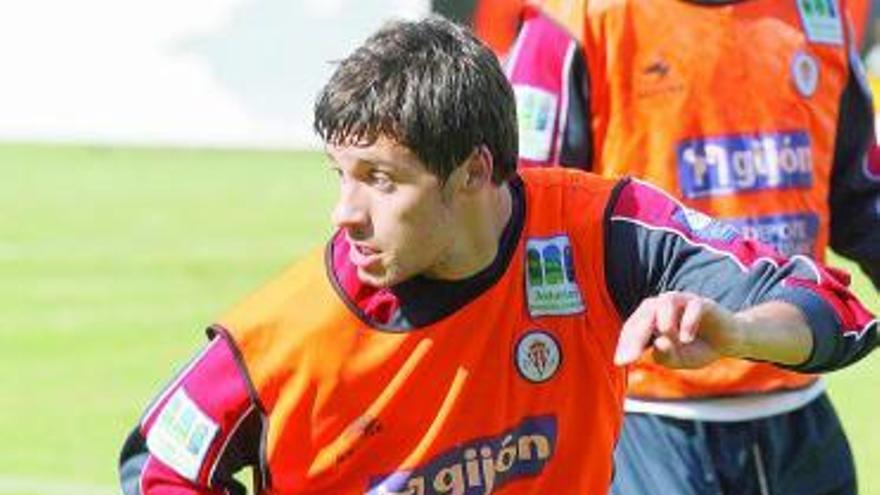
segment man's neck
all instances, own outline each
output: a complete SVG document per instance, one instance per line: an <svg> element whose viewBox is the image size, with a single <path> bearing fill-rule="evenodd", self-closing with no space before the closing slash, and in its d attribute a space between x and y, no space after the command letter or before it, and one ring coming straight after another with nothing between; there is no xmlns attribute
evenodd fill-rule
<svg viewBox="0 0 880 495"><path fill-rule="evenodd" d="M456 239L445 262L430 272L424 273L425 277L443 280L460 280L473 276L490 265L497 255L501 236L512 215L512 199L509 185L505 183L499 186L490 188L482 195L476 198L457 214L461 227L461 235Z"/></svg>

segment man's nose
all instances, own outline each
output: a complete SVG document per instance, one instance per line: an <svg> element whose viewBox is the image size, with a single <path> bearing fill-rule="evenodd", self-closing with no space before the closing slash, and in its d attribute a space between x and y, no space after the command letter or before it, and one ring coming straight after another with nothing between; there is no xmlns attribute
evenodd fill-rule
<svg viewBox="0 0 880 495"><path fill-rule="evenodd" d="M338 228L350 230L362 228L366 225L369 219L366 206L356 185L349 182L343 182L340 186L340 190L339 197L332 212L331 219L333 224Z"/></svg>

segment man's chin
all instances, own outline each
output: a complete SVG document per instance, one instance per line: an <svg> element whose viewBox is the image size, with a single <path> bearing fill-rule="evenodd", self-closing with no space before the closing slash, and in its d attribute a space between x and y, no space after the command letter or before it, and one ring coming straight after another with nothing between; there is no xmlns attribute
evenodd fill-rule
<svg viewBox="0 0 880 495"><path fill-rule="evenodd" d="M387 272L383 270L379 273L369 271L359 267L357 270L358 279L363 283L370 286L378 288L387 288L398 282Z"/></svg>

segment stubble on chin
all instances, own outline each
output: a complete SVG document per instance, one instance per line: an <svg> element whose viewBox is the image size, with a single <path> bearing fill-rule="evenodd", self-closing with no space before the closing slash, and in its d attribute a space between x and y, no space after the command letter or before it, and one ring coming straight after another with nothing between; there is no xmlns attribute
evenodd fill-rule
<svg viewBox="0 0 880 495"><path fill-rule="evenodd" d="M387 267L384 266L377 270L369 270L362 268L358 268L357 273L359 280L363 283L367 285L381 289L390 287L400 282L394 277L394 272Z"/></svg>

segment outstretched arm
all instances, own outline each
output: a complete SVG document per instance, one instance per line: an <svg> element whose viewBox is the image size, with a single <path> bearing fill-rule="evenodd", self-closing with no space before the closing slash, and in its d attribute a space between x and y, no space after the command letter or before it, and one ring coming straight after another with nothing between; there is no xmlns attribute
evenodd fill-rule
<svg viewBox="0 0 880 495"><path fill-rule="evenodd" d="M878 321L849 290L849 276L800 255L787 260L768 247L745 239L733 228L698 212L686 208L655 187L635 180L621 184L609 210L607 260L609 289L625 322L616 358L618 363L628 363L649 346L660 361L672 366L699 367L723 356L769 361L802 372L824 372L844 367L864 357L878 345Z"/></svg>
<svg viewBox="0 0 880 495"><path fill-rule="evenodd" d="M624 324L615 357L616 365L626 365L635 362L646 348L652 348L655 361L670 367L687 368L702 367L721 357L747 358L793 366L801 364L809 359L813 346L813 335L804 315L794 304L778 301L768 302L734 313L711 300L694 294L677 292L667 292L657 297L646 299Z"/></svg>

